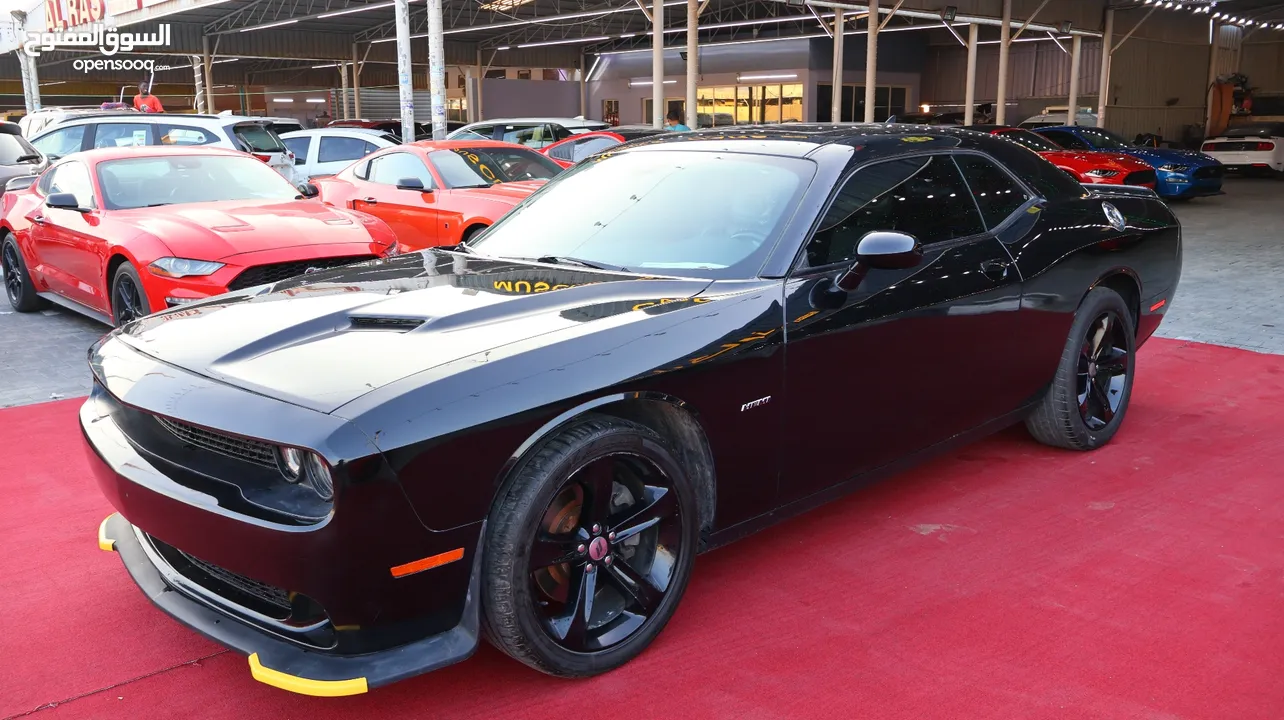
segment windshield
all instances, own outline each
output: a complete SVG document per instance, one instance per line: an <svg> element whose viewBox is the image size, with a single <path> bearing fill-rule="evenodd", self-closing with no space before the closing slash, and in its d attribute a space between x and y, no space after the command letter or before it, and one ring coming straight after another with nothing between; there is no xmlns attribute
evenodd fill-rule
<svg viewBox="0 0 1284 720"><path fill-rule="evenodd" d="M233 126L233 131L236 137L252 152L282 152L286 149L277 135L267 127L253 123L245 123Z"/></svg>
<svg viewBox="0 0 1284 720"><path fill-rule="evenodd" d="M29 162L35 162L39 160L37 151L22 136L9 134L0 134L0 165L10 165L18 163L18 158L26 156L38 156Z"/></svg>
<svg viewBox="0 0 1284 720"><path fill-rule="evenodd" d="M996 134L998 138L1014 142L1037 152L1046 152L1063 151L1064 149L1051 141L1035 133L1025 130L1012 130Z"/></svg>
<svg viewBox="0 0 1284 720"><path fill-rule="evenodd" d="M483 187L499 183L526 180L548 180L559 174L563 168L541 154L527 150L500 147L496 148L459 148L430 152L429 157L447 186L451 188Z"/></svg>
<svg viewBox="0 0 1284 720"><path fill-rule="evenodd" d="M298 191L266 164L249 156L177 155L165 157L146 157L107 161L98 164L97 171L106 210L115 210L174 204L212 202L235 200L290 200L297 197Z"/></svg>
<svg viewBox="0 0 1284 720"><path fill-rule="evenodd" d="M1109 150L1130 149L1134 146L1119 136L1108 131L1097 128L1080 128L1079 132L1082 138L1096 149L1101 150Z"/></svg>
<svg viewBox="0 0 1284 720"><path fill-rule="evenodd" d="M816 170L813 163L802 159L720 152L651 150L596 156L558 177L495 224L473 244L479 253L492 256L535 259L548 256L571 258L632 271L705 278L743 278L755 276Z"/></svg>
<svg viewBox="0 0 1284 720"><path fill-rule="evenodd" d="M1284 137L1284 124L1260 123L1255 124L1248 124L1229 128L1224 134L1225 137Z"/></svg>

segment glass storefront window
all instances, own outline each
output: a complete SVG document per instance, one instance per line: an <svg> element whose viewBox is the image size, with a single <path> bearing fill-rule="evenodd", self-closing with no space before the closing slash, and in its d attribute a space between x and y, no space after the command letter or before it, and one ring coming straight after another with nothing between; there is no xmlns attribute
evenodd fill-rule
<svg viewBox="0 0 1284 720"><path fill-rule="evenodd" d="M883 122L893 115L905 114L909 96L908 88L903 87L878 86L875 91L874 122ZM843 122L863 122L865 118L865 87L861 85L843 85L841 112ZM832 95L831 86L821 83L818 87L818 99L821 101L816 108L816 122L829 122L831 115L829 100Z"/></svg>
<svg viewBox="0 0 1284 720"><path fill-rule="evenodd" d="M713 126L735 125L735 97L736 87L720 87L714 88L714 112L712 120Z"/></svg>
<svg viewBox="0 0 1284 720"><path fill-rule="evenodd" d="M755 101L753 90L756 88L738 86L736 89L736 105L735 120L736 124L749 124L754 122L754 117L753 108Z"/></svg>
<svg viewBox="0 0 1284 720"><path fill-rule="evenodd" d="M781 117L781 122L803 122L803 84L790 84L782 86Z"/></svg>
<svg viewBox="0 0 1284 720"><path fill-rule="evenodd" d="M700 127L721 127L736 124L772 124L803 121L803 84L797 83L785 85L751 85L716 87L702 87L697 89L697 109Z"/></svg>

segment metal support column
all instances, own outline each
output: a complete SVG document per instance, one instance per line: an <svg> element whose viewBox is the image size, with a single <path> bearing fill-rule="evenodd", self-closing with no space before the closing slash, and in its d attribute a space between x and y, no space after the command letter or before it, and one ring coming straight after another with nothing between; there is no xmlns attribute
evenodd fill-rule
<svg viewBox="0 0 1284 720"><path fill-rule="evenodd" d="M1069 78L1068 117L1067 125L1073 126L1077 124L1079 97L1082 39L1082 35L1075 35L1072 42L1070 80Z"/></svg>
<svg viewBox="0 0 1284 720"><path fill-rule="evenodd" d="M838 123L842 122L842 99L844 56L844 31L846 19L844 10L836 8L832 35L833 39L831 94L831 123Z"/></svg>
<svg viewBox="0 0 1284 720"><path fill-rule="evenodd" d="M652 6L652 99L652 124L654 128L662 128L664 124L665 111L663 82L664 78L663 33L664 25L664 7L661 0L657 0Z"/></svg>
<svg viewBox="0 0 1284 720"><path fill-rule="evenodd" d="M415 141L413 82L411 59L411 46L409 20L409 0L394 0L396 48L400 112L403 142L410 143Z"/></svg>
<svg viewBox="0 0 1284 720"><path fill-rule="evenodd" d="M343 120L350 119L349 111L348 92L348 79L347 64L343 62L338 62L337 67L340 77L340 91L339 95L340 115Z"/></svg>
<svg viewBox="0 0 1284 720"><path fill-rule="evenodd" d="M869 123L875 122L875 105L877 78L877 67L878 35L881 22L881 16L879 12L879 0L868 0L869 9L867 43L864 122Z"/></svg>
<svg viewBox="0 0 1284 720"><path fill-rule="evenodd" d="M1012 0L1004 0L1003 5L998 65L998 82L995 109L995 122L999 125L1006 125L1006 108L1011 38Z"/></svg>
<svg viewBox="0 0 1284 720"><path fill-rule="evenodd" d="M442 15L442 0L428 0L427 5L428 24L430 111L433 140L445 140L447 133L446 106L446 85L443 20Z"/></svg>
<svg viewBox="0 0 1284 720"><path fill-rule="evenodd" d="M1115 9L1106 9L1105 27L1102 38L1102 50L1101 71L1099 85L1099 98L1097 112L1097 127L1105 127L1106 108L1109 98L1110 69L1113 49L1113 34L1115 15Z"/></svg>
<svg viewBox="0 0 1284 720"><path fill-rule="evenodd" d="M585 53L581 50L579 61L579 115L583 118L587 118L587 76L588 70Z"/></svg>
<svg viewBox="0 0 1284 720"><path fill-rule="evenodd" d="M685 102L686 108L686 125L694 130L699 128L697 89L699 72L698 19L700 11L700 0L687 0L687 53Z"/></svg>
<svg viewBox="0 0 1284 720"><path fill-rule="evenodd" d="M30 115L34 110L32 103L31 86L32 85L29 75L29 64L32 59L20 50L15 52L19 62L20 79L22 84L25 112Z"/></svg>
<svg viewBox="0 0 1284 720"><path fill-rule="evenodd" d="M193 55L189 56L194 74L194 99L195 111L199 114L205 114L208 112L207 105L207 97L205 89L204 64L202 56Z"/></svg>
<svg viewBox="0 0 1284 720"><path fill-rule="evenodd" d="M967 59L964 112L964 126L970 126L974 124L977 65L977 46L980 26L972 22L969 26L967 49Z"/></svg>
<svg viewBox="0 0 1284 720"><path fill-rule="evenodd" d="M362 64L358 62L358 48L355 42L352 47L352 78L353 100L353 118L358 119L362 118L360 92L360 76L362 68Z"/></svg>
<svg viewBox="0 0 1284 720"><path fill-rule="evenodd" d="M469 101L470 105L470 116L471 122L478 122L483 119L482 110L482 90L484 78L484 70L482 56L482 51L479 47L476 53L476 89L474 95Z"/></svg>
<svg viewBox="0 0 1284 720"><path fill-rule="evenodd" d="M214 88L214 83L212 75L212 57L210 51L208 36L202 35L202 53L201 57L202 71L204 78L205 105L209 113L213 114L217 114L217 108L215 107ZM154 89L149 87L149 91L154 92Z"/></svg>

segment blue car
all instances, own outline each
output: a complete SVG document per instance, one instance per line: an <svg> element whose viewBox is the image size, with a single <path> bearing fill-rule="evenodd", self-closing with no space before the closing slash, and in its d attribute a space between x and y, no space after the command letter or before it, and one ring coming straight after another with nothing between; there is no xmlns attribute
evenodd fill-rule
<svg viewBox="0 0 1284 720"><path fill-rule="evenodd" d="M1220 194L1226 169L1217 159L1199 152L1133 145L1119 136L1101 128L1074 126L1061 126L1033 129L1059 145L1071 150L1118 152L1136 157L1150 164L1156 169L1157 179L1156 192L1165 199L1181 199Z"/></svg>

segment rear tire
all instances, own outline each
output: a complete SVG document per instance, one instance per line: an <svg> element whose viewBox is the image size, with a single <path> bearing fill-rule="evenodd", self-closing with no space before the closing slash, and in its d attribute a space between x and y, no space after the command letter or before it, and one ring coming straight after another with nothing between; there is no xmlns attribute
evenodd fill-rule
<svg viewBox="0 0 1284 720"><path fill-rule="evenodd" d="M0 236L0 265L3 269L6 297L15 311L25 313L41 310L48 306L49 302L39 296L27 270L25 261L14 237L7 232Z"/></svg>
<svg viewBox="0 0 1284 720"><path fill-rule="evenodd" d="M589 415L545 443L519 465L498 495L487 524L482 583L483 628L489 641L508 655L542 672L561 677L585 677L609 671L633 659L651 643L674 613L690 578L698 540L699 516L695 491L665 440L649 428L627 420Z"/></svg>
<svg viewBox="0 0 1284 720"><path fill-rule="evenodd" d="M466 244L486 229L489 226L476 226L466 230L461 237L461 244Z"/></svg>
<svg viewBox="0 0 1284 720"><path fill-rule="evenodd" d="M1045 397L1026 420L1026 426L1034 438L1047 445L1074 450L1093 450L1109 442L1122 424L1129 404L1135 367L1136 334L1131 312L1122 297L1109 287L1096 287L1088 293L1077 312L1052 383Z"/></svg>

